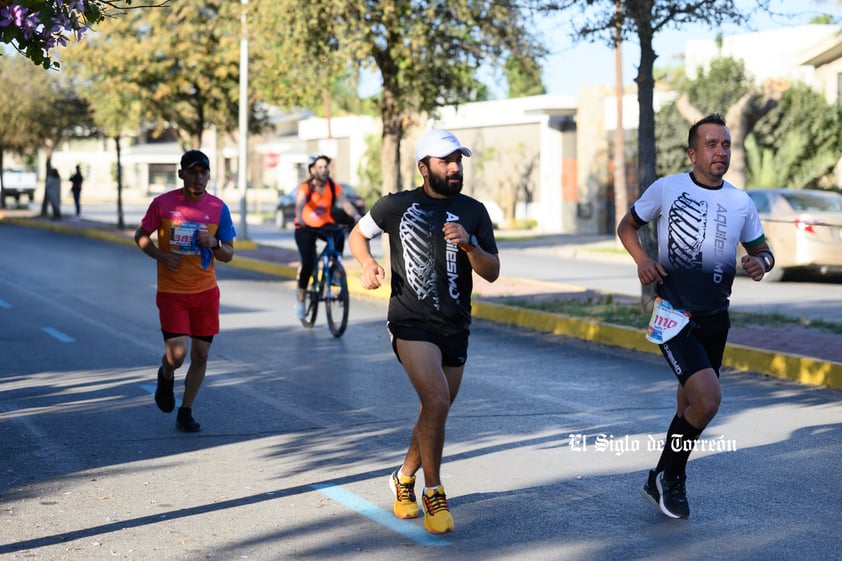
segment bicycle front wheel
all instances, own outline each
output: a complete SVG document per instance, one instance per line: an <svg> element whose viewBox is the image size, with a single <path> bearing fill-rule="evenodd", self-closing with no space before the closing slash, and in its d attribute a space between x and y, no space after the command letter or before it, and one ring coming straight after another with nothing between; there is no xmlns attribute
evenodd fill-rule
<svg viewBox="0 0 842 561"><path fill-rule="evenodd" d="M334 337L340 337L344 332L347 326L349 307L349 293L347 283L347 277L343 266L339 261L335 261L330 265L329 280L325 297L327 321L330 330Z"/></svg>

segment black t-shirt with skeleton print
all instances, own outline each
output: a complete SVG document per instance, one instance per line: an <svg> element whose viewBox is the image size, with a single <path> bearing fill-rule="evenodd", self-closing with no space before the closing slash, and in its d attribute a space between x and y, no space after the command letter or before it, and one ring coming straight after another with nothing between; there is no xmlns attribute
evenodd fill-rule
<svg viewBox="0 0 842 561"><path fill-rule="evenodd" d="M466 331L471 323L472 270L466 253L444 239L443 224L454 221L460 223L469 235L475 235L482 249L493 254L498 252L490 218L484 205L475 199L461 194L445 199L430 198L420 187L413 190L394 193L381 198L371 209L370 216L381 231L389 234L391 261L391 294L388 316L389 323L431 329L443 335Z"/></svg>

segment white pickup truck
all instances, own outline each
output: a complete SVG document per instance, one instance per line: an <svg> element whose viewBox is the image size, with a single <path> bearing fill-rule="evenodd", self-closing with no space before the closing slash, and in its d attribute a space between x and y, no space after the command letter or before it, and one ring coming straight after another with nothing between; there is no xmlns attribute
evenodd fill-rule
<svg viewBox="0 0 842 561"><path fill-rule="evenodd" d="M3 199L1 202L5 205L7 197L13 197L16 203L19 203L22 196L27 196L30 203L34 201L37 182L37 176L35 172L28 172L20 168L8 168L2 170L2 183L3 191L2 195Z"/></svg>

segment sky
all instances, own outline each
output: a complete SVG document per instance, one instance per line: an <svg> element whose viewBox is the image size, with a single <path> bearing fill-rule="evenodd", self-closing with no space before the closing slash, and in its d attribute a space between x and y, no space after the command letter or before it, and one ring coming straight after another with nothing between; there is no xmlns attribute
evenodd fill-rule
<svg viewBox="0 0 842 561"><path fill-rule="evenodd" d="M576 44L568 38L569 25L548 22L547 26L552 30L552 45L548 40L548 47L554 52L544 62L544 82L548 94L578 96L580 89L587 85L613 85L615 81L615 55L612 49L601 44L585 43ZM689 39L715 39L720 32L725 36L776 29L809 23L811 17L825 13L830 14L838 20L842 18L842 3L835 0L771 0L771 10L786 16L772 17L763 14L754 19L751 28L729 25L719 29L704 25L693 25L679 29L667 29L654 37L654 48L657 56L655 67L677 66L682 61L685 41ZM640 54L638 45L630 41L622 45L623 69L623 83L633 83ZM754 2L737 0L739 7L752 6ZM501 98L505 93L495 92Z"/></svg>

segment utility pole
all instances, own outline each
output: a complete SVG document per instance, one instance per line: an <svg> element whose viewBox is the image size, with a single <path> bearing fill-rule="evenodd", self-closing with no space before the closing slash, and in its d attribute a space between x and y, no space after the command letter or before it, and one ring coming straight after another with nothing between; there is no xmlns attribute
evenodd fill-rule
<svg viewBox="0 0 842 561"><path fill-rule="evenodd" d="M248 0L241 0L241 30L239 72L239 110L238 187L241 196L240 203L240 224L237 234L240 239L248 239L247 222L248 207L247 203L248 131L248 47L247 24L247 8Z"/></svg>

